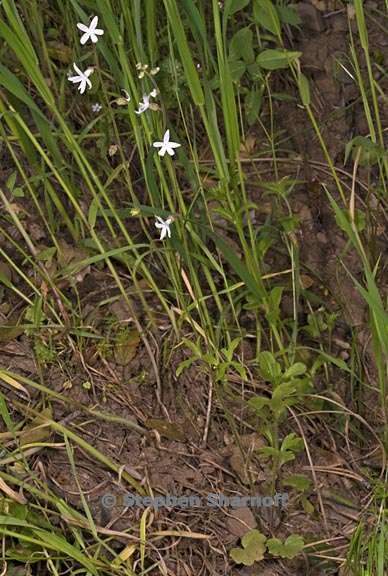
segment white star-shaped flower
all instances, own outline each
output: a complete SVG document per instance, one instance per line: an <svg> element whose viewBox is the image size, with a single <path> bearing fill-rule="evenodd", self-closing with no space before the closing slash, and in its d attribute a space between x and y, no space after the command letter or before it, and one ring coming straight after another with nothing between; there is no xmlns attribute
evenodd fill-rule
<svg viewBox="0 0 388 576"><path fill-rule="evenodd" d="M181 147L181 144L173 142L170 141L170 131L168 130L167 129L163 137L163 141L161 142L154 142L153 145L156 148L160 148L160 149L158 153L160 156L164 156L166 152L171 156L175 155L174 148Z"/></svg>
<svg viewBox="0 0 388 576"><path fill-rule="evenodd" d="M139 103L139 109L134 111L136 112L135 113L139 115L146 111L150 106L150 96L152 95L148 95L144 94L143 97L143 101Z"/></svg>
<svg viewBox="0 0 388 576"><path fill-rule="evenodd" d="M158 93L157 89L153 89L147 96L147 94L143 94L143 101L139 103L139 109L134 111L137 115L141 114L151 107L151 108L156 105L152 104L152 106L150 101L151 97L155 99Z"/></svg>
<svg viewBox="0 0 388 576"><path fill-rule="evenodd" d="M78 90L82 95L85 91L87 85L89 89L92 88L92 84L89 78L90 74L93 73L93 68L89 68L84 72L81 71L75 63L73 63L73 67L77 74L76 76L69 76L68 79L71 82L75 84L79 83Z"/></svg>
<svg viewBox="0 0 388 576"><path fill-rule="evenodd" d="M161 230L160 236L160 240L163 240L166 236L167 234L168 238L171 238L171 233L170 226L173 221L173 217L169 217L164 221L161 217L157 216L156 217L155 227Z"/></svg>
<svg viewBox="0 0 388 576"><path fill-rule="evenodd" d="M80 42L83 46L89 39L94 43L97 43L98 37L104 34L104 30L97 28L98 20L98 16L94 16L89 25L89 27L81 23L77 23L78 29L85 33L81 37Z"/></svg>

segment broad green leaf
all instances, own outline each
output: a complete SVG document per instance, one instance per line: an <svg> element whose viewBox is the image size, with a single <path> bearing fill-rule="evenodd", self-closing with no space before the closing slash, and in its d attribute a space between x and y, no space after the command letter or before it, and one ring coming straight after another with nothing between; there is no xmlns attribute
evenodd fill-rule
<svg viewBox="0 0 388 576"><path fill-rule="evenodd" d="M302 550L304 546L304 541L302 537L295 534L291 534L283 543L277 538L272 538L267 541L268 551L274 556L278 556L282 558L286 558L291 559L298 555Z"/></svg>
<svg viewBox="0 0 388 576"><path fill-rule="evenodd" d="M231 341L228 347L223 349L223 351L228 360L231 361L234 353L241 341L241 337L238 336Z"/></svg>
<svg viewBox="0 0 388 576"><path fill-rule="evenodd" d="M239 59L236 60L234 59L230 60L228 60L229 71L231 78L234 82L239 82L241 78L246 70L246 66L243 60Z"/></svg>
<svg viewBox="0 0 388 576"><path fill-rule="evenodd" d="M277 310L279 310L282 296L284 289L284 287L279 286L275 286L271 291L269 297L270 302L272 307L273 307Z"/></svg>
<svg viewBox="0 0 388 576"><path fill-rule="evenodd" d="M280 451L277 449L273 447L269 446L264 446L266 447L259 448L258 453L264 456L269 456L275 458L279 458L280 454Z"/></svg>
<svg viewBox="0 0 388 576"><path fill-rule="evenodd" d="M333 364L342 370L352 374L352 372L349 367L346 363L342 358L336 357L326 353L327 352L320 351L319 354L324 360Z"/></svg>
<svg viewBox="0 0 388 576"><path fill-rule="evenodd" d="M282 484L284 486L288 486L292 487L301 492L303 492L310 488L311 484L311 480L307 476L300 474L294 474L290 476L283 479Z"/></svg>
<svg viewBox="0 0 388 576"><path fill-rule="evenodd" d="M279 455L279 465L280 467L284 465L285 463L293 461L295 458L295 453L291 451L287 450L285 451L281 451Z"/></svg>
<svg viewBox="0 0 388 576"><path fill-rule="evenodd" d="M244 101L245 105L245 115L248 123L251 127L257 120L261 109L262 101L262 93L258 90L252 90L247 93Z"/></svg>
<svg viewBox="0 0 388 576"><path fill-rule="evenodd" d="M270 324L275 324L279 318L280 312L280 305L283 292L283 287L275 286L271 291L269 295L268 302L266 306L266 318Z"/></svg>
<svg viewBox="0 0 388 576"><path fill-rule="evenodd" d="M247 381L248 379L247 373L246 370L243 365L237 362L232 362L231 365L231 367L235 369L239 375L242 380Z"/></svg>
<svg viewBox="0 0 388 576"><path fill-rule="evenodd" d="M261 376L266 380L273 382L277 380L281 374L281 366L276 360L273 355L270 351L261 351L258 356L259 365Z"/></svg>
<svg viewBox="0 0 388 576"><path fill-rule="evenodd" d="M368 138L363 136L357 136L348 142L345 148L345 156L344 163L345 165L351 152L354 161L358 152L359 154L359 161L361 166L373 166L388 156L388 152Z"/></svg>
<svg viewBox="0 0 388 576"><path fill-rule="evenodd" d="M240 11L246 7L250 2L250 0L226 0L224 8L224 11L227 17L234 14L239 11Z"/></svg>
<svg viewBox="0 0 388 576"><path fill-rule="evenodd" d="M304 446L304 442L302 438L298 437L295 433L290 433L284 438L281 446L281 450L283 451L290 450L296 452L302 450Z"/></svg>
<svg viewBox="0 0 388 576"><path fill-rule="evenodd" d="M259 396L256 396L256 397L249 399L248 404L251 408L258 412L261 412L264 406L268 406L268 405L270 401L268 398Z"/></svg>
<svg viewBox="0 0 388 576"><path fill-rule="evenodd" d="M261 68L259 64L255 61L247 66L247 70L253 80L258 81L258 80L262 81L263 79L263 73Z"/></svg>
<svg viewBox="0 0 388 576"><path fill-rule="evenodd" d="M298 26L302 23L299 15L293 7L289 6L282 6L280 5L276 7L281 23L288 24L292 26Z"/></svg>
<svg viewBox="0 0 388 576"><path fill-rule="evenodd" d="M246 566L252 566L256 562L260 561L264 558L264 554L266 549L266 536L262 534L257 530L253 529L246 533L241 540L242 548L233 548L230 552L231 557L236 563L245 565Z"/></svg>
<svg viewBox="0 0 388 576"><path fill-rule="evenodd" d="M273 392L271 403L274 409L278 409L282 403L282 400L286 397L293 394L295 392L296 388L293 382L289 382L285 383L282 383L277 386Z"/></svg>
<svg viewBox="0 0 388 576"><path fill-rule="evenodd" d="M253 16L256 22L274 35L280 40L281 38L281 26L278 14L274 5L271 0L254 0L253 9Z"/></svg>
<svg viewBox="0 0 388 576"><path fill-rule="evenodd" d="M306 513L306 514L310 515L314 514L315 510L315 509L313 505L307 497L303 496L302 496L301 500L303 508Z"/></svg>
<svg viewBox="0 0 388 576"><path fill-rule="evenodd" d="M297 403L296 388L293 382L289 383L283 383L277 386L273 393L270 403L271 408L276 418L278 418L283 415L287 407L287 406L291 406Z"/></svg>
<svg viewBox="0 0 388 576"><path fill-rule="evenodd" d="M244 27L235 33L230 42L229 49L229 54L231 59L236 59L241 58L248 64L253 63L254 59L253 40L253 35L252 30L248 27Z"/></svg>
<svg viewBox="0 0 388 576"><path fill-rule="evenodd" d="M23 189L24 188L19 187L15 187L12 192L12 195L16 198L18 198L25 197L25 193Z"/></svg>
<svg viewBox="0 0 388 576"><path fill-rule="evenodd" d="M294 61L301 56L301 52L276 49L267 49L260 53L256 59L257 64L258 64L263 68L269 70L273 70L287 68Z"/></svg>
<svg viewBox="0 0 388 576"><path fill-rule="evenodd" d="M284 378L286 379L290 379L301 375L305 373L307 368L305 364L301 362L296 362L288 368L284 374Z"/></svg>
<svg viewBox="0 0 388 576"><path fill-rule="evenodd" d="M23 521L31 521L31 516L33 515L29 509L28 505L27 505L12 501L12 502L7 503L6 507L7 513L10 517L16 518ZM40 516L34 514L36 516Z"/></svg>
<svg viewBox="0 0 388 576"><path fill-rule="evenodd" d="M12 192L15 186L17 176L17 172L15 171L16 172L12 172L10 176L8 178L6 182L6 186L8 190Z"/></svg>

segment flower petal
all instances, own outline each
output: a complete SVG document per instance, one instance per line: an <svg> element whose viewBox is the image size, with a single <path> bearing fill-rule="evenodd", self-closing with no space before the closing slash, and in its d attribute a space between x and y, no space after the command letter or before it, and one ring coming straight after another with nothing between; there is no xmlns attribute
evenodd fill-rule
<svg viewBox="0 0 388 576"><path fill-rule="evenodd" d="M94 16L90 23L89 27L91 30L95 29L98 23L98 16Z"/></svg>
<svg viewBox="0 0 388 576"><path fill-rule="evenodd" d="M169 141L170 136L170 132L169 129L167 129L164 135L163 140L164 143L168 143Z"/></svg>
<svg viewBox="0 0 388 576"><path fill-rule="evenodd" d="M154 142L153 145L155 148L159 148L165 145L164 144L163 142Z"/></svg>
<svg viewBox="0 0 388 576"><path fill-rule="evenodd" d="M89 37L89 32L87 32L81 37L80 41L81 45L87 44L85 43L88 41Z"/></svg>
<svg viewBox="0 0 388 576"><path fill-rule="evenodd" d="M89 32L89 28L85 25L81 23L77 23L77 28L83 32Z"/></svg>

